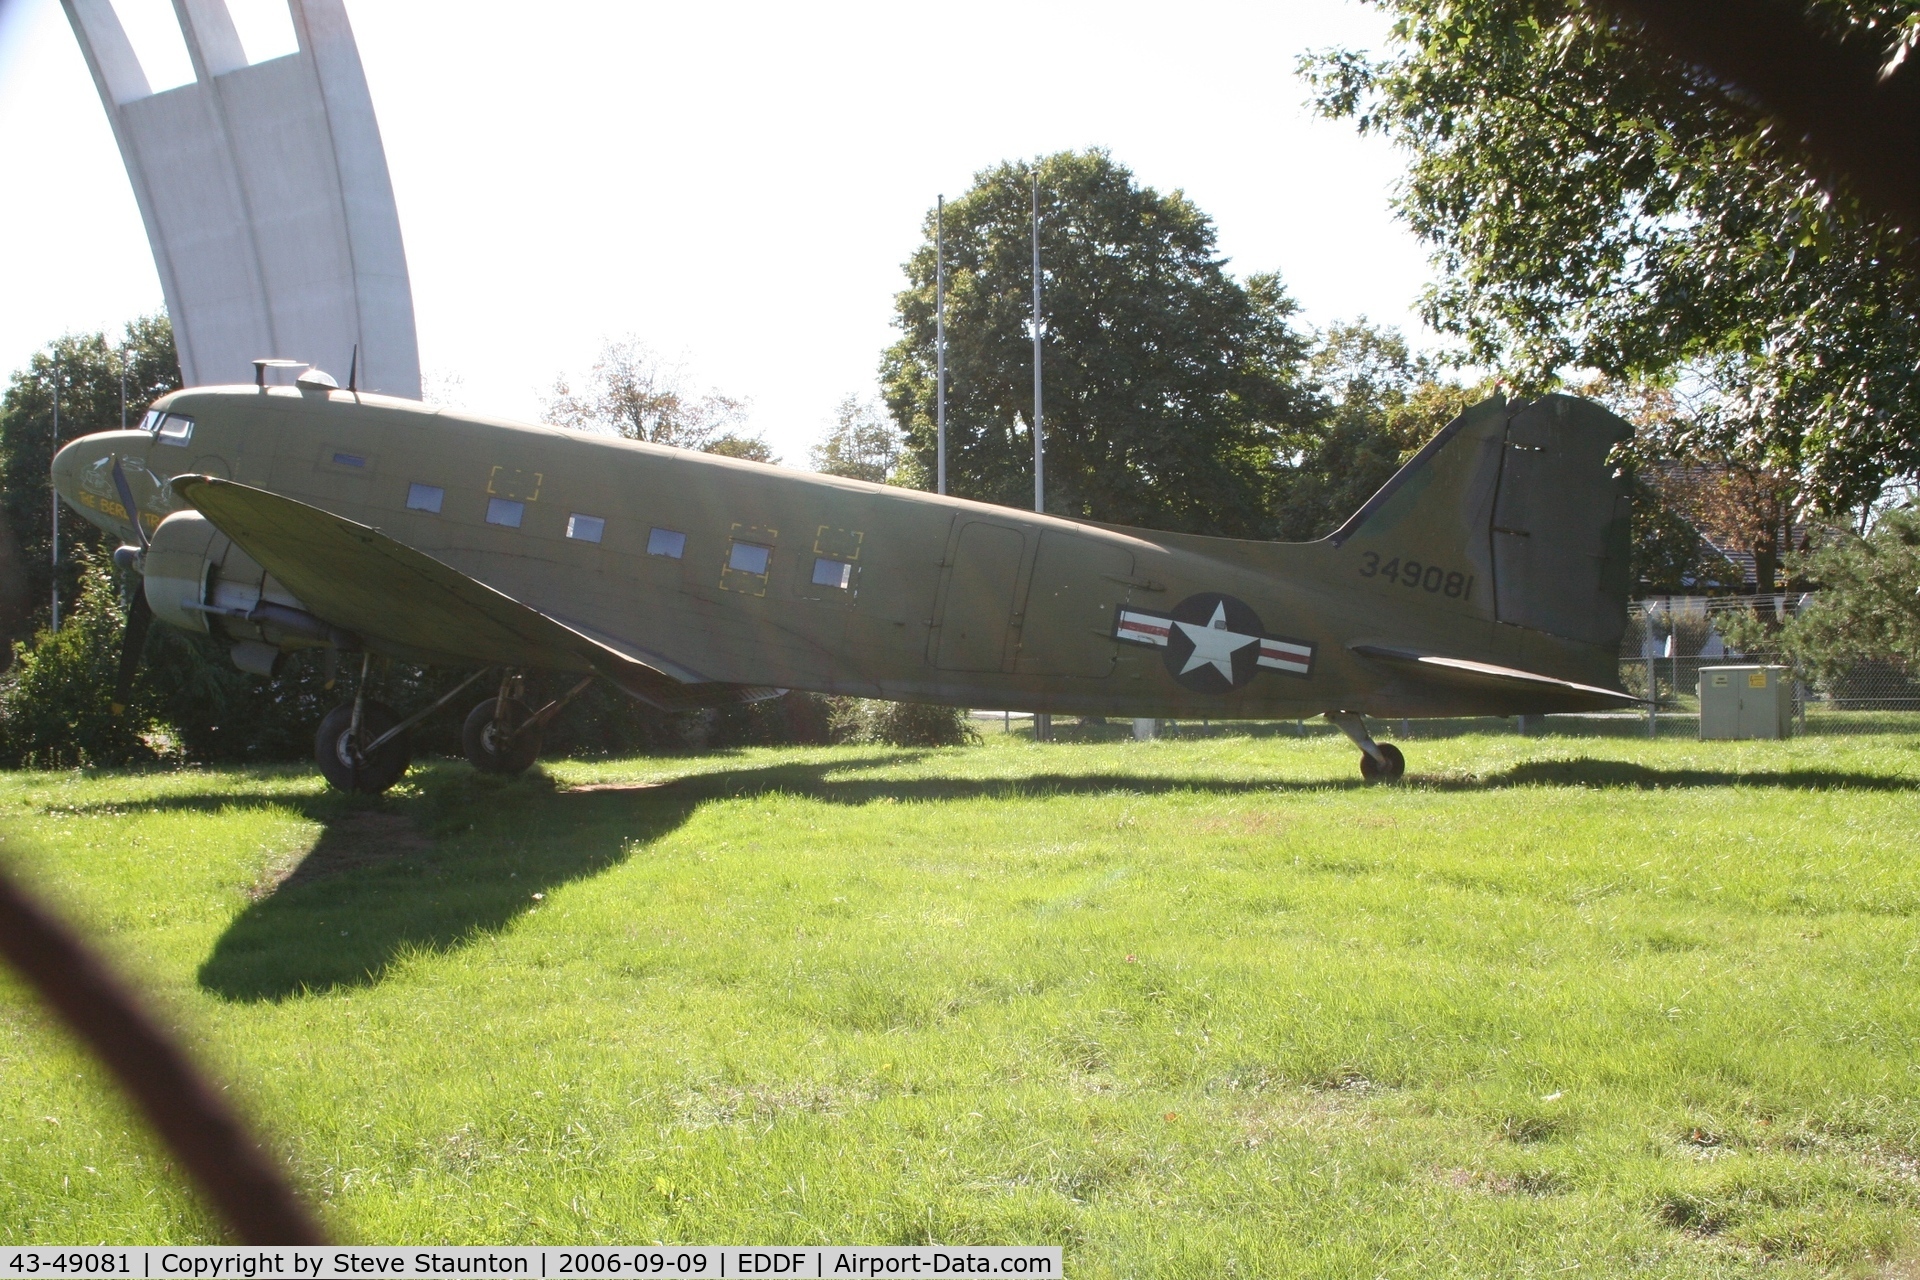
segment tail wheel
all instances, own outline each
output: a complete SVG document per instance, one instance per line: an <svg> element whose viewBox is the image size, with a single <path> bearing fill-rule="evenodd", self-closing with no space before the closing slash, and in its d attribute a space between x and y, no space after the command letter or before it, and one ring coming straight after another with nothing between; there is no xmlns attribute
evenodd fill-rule
<svg viewBox="0 0 1920 1280"><path fill-rule="evenodd" d="M517 776L536 762L541 746L540 728L523 728L532 716L525 704L509 697L502 706L499 699L488 699L475 706L465 721L462 736L464 754L475 767L483 772Z"/></svg>
<svg viewBox="0 0 1920 1280"><path fill-rule="evenodd" d="M409 734L401 733L368 754L360 744L371 743L399 723L401 718L389 707L370 700L363 703L357 742L352 729L353 711L351 703L337 707L322 720L315 737L315 757L319 770L335 789L372 794L382 793L397 783L410 765L411 754Z"/></svg>
<svg viewBox="0 0 1920 1280"><path fill-rule="evenodd" d="M1378 743L1378 748L1385 761L1376 761L1372 755L1363 752L1360 761L1360 767L1364 779L1369 782L1393 782L1403 777L1405 770L1405 760L1401 750L1389 743Z"/></svg>

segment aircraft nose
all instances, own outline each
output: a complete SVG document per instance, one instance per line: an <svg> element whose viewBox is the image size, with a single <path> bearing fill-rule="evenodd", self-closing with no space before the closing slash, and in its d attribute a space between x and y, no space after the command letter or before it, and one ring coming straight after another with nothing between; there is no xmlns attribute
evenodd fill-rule
<svg viewBox="0 0 1920 1280"><path fill-rule="evenodd" d="M124 542L137 541L132 518L120 498L112 476L113 461L119 458L148 530L166 513L159 500L159 486L143 463L150 440L143 431L107 431L79 438L63 446L56 454L51 469L55 490L68 506L95 525Z"/></svg>

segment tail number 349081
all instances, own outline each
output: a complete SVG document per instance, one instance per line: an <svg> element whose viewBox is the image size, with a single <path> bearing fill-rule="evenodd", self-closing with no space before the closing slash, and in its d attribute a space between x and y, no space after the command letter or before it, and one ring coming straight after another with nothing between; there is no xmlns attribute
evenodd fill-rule
<svg viewBox="0 0 1920 1280"><path fill-rule="evenodd" d="M1474 576L1433 564L1396 557L1383 562L1378 552L1365 552L1358 573L1365 578L1379 577L1411 590L1419 590L1456 599L1470 599Z"/></svg>

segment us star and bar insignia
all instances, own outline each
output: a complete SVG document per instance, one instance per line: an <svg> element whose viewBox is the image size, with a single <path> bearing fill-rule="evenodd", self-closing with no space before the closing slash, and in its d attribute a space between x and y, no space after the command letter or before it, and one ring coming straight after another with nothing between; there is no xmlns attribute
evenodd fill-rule
<svg viewBox="0 0 1920 1280"><path fill-rule="evenodd" d="M1183 600L1169 613L1123 608L1117 609L1114 636L1121 641L1161 648L1168 673L1183 686L1199 692L1224 693L1247 684L1261 668L1303 678L1310 677L1316 648L1311 642L1267 634L1252 607L1233 597L1215 593L1199 593Z"/></svg>

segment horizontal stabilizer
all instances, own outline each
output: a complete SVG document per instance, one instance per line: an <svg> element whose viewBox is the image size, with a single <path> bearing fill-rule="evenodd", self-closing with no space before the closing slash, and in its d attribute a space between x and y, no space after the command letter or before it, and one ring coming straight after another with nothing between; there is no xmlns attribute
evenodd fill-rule
<svg viewBox="0 0 1920 1280"><path fill-rule="evenodd" d="M1625 691L1594 686L1482 662L1407 649L1359 643L1349 647L1356 655L1400 668L1421 681L1456 689L1508 694L1531 694L1543 699L1542 710L1571 711L1621 709L1645 705L1643 700Z"/></svg>
<svg viewBox="0 0 1920 1280"><path fill-rule="evenodd" d="M749 701L776 694L774 689L717 682L686 683L616 650L378 531L293 499L230 481L191 475L174 478L172 489L263 567L318 618L384 646L433 660L596 672L638 700L667 711Z"/></svg>

